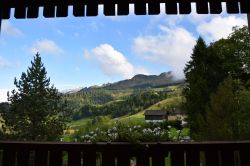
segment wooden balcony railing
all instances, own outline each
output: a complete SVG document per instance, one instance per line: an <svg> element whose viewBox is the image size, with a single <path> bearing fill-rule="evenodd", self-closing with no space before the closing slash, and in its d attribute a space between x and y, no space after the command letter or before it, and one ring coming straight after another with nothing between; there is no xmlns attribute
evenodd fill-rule
<svg viewBox="0 0 250 166"><path fill-rule="evenodd" d="M8 142L0 141L0 166L60 166L81 166L79 165L88 166L128 166L132 165L141 166L215 166L250 166L250 141L228 142L202 142L180 143L159 142L135 144L117 142L111 143L98 143L94 144L78 143L45 142Z"/></svg>

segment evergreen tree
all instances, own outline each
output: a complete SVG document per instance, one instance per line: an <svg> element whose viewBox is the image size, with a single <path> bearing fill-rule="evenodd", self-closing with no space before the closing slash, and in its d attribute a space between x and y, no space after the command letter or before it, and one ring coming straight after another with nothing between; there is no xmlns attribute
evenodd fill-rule
<svg viewBox="0 0 250 166"><path fill-rule="evenodd" d="M191 134L194 139L203 139L206 133L205 129L207 124L206 115L206 107L209 102L211 93L216 92L219 83L223 81L227 74L222 66L223 62L223 57L219 56L216 52L216 50L212 44L209 46L206 45L204 40L200 37L197 41L197 44L195 45L191 59L187 64L184 70L187 85L184 89L183 93L186 98L185 106L188 116L188 121L191 130Z"/></svg>
<svg viewBox="0 0 250 166"><path fill-rule="evenodd" d="M57 140L62 133L63 135L63 131L66 126L67 117L69 113L67 109L66 103L62 103L61 96L58 91L54 86L50 86L50 78L47 78L46 74L47 74L46 70L42 62L39 54L37 53L31 63L31 67L29 67L26 73L22 73L20 80L17 80L15 77L14 83L16 87L11 93L11 95L8 91L8 100L10 103L10 110L3 113L3 118L5 122L7 132L12 134L16 139L21 140Z"/></svg>
<svg viewBox="0 0 250 166"><path fill-rule="evenodd" d="M193 50L193 54L191 56L191 61L189 61L184 70L187 85L183 92L186 99L185 107L187 112L189 125L190 125L192 137L197 138L195 139L200 139L201 136L201 132L205 125L205 106L207 102L207 99L209 96L207 81L205 77L207 73L209 65L206 63L208 55L208 48L206 45L204 40L200 37L199 39L198 37L197 43L194 48Z"/></svg>

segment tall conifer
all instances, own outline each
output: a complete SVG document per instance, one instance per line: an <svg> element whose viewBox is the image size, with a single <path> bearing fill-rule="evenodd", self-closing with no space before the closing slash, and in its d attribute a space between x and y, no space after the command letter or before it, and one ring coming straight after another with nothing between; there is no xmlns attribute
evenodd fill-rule
<svg viewBox="0 0 250 166"><path fill-rule="evenodd" d="M68 113L65 104L61 102L61 95L55 87L50 85L50 78L47 78L47 73L45 68L42 62L40 55L37 53L31 63L31 67L29 67L26 73L22 73L20 80L17 80L15 77L14 83L16 87L10 94L8 91L8 100L10 103L10 110L4 113L3 117L5 121L6 129L10 133L15 136L16 139L25 140L57 140L59 136L63 134L63 130L65 127Z"/></svg>

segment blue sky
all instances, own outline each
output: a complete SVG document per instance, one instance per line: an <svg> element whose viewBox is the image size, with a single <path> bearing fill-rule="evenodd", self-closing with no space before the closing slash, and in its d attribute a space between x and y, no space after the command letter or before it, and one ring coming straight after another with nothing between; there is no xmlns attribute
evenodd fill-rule
<svg viewBox="0 0 250 166"><path fill-rule="evenodd" d="M160 74L161 72L172 71L177 78L183 78L183 68L190 57L193 47L198 36L201 35L208 43L227 36L231 31L232 27L246 25L247 21L245 15L228 15L224 13L220 15L199 15L195 14L195 6L191 15L173 16L165 15L163 7L161 14L157 16L135 16L133 13L133 6L131 5L131 12L130 16L106 17L100 13L98 17L85 17L75 18L70 13L68 18L47 19L43 18L41 9L41 13L39 19L25 19L17 20L12 17L10 20L4 20L2 24L2 30L0 38L0 101L6 101L6 92L15 88L13 83L14 77L20 78L22 72L26 71L36 52L40 53L52 83L59 89L62 90L101 84L116 81L133 77L136 74ZM102 11L102 5L99 10ZM70 11L72 14L72 7Z"/></svg>

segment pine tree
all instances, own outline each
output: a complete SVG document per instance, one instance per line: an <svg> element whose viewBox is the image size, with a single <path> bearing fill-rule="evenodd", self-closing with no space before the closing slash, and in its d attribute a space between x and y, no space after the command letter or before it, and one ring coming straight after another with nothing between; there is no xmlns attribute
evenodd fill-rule
<svg viewBox="0 0 250 166"><path fill-rule="evenodd" d="M206 81L204 77L207 71L207 66L205 62L205 59L208 53L207 54L208 49L206 45L204 40L200 37L199 39L198 37L197 43L194 48L193 50L193 54L191 55L191 59L186 66L184 70L184 71L186 78L187 87L183 90L185 98L186 96L186 100L185 107L187 112L188 118L188 122L190 126L192 137L197 138L195 139L200 139L200 133L204 127L205 123L205 116L204 118L205 111L205 107L204 107L207 101L206 101L205 97L207 94L207 88Z"/></svg>
<svg viewBox="0 0 250 166"><path fill-rule="evenodd" d="M50 78L47 78L46 74L47 74L46 70L42 62L40 55L37 53L31 63L31 67L29 67L26 73L22 73L20 80L15 79L13 84L17 87L11 93L11 95L8 91L8 100L10 103L10 111L2 113L4 118L7 131L12 134L15 138L19 140L57 140L62 133L63 135L63 131L66 126L67 117L69 113L66 105L62 101L61 96L57 89L53 86L54 85L50 86Z"/></svg>
<svg viewBox="0 0 250 166"><path fill-rule="evenodd" d="M191 55L191 59L186 66L184 70L187 85L184 89L183 93L186 99L185 106L188 116L188 121L191 130L191 134L194 139L203 139L206 126L206 107L210 99L211 93L215 92L219 83L224 79L225 75L223 70L221 66L222 62L221 58L215 53L212 45L208 47L203 39L199 37L193 50L193 54Z"/></svg>

